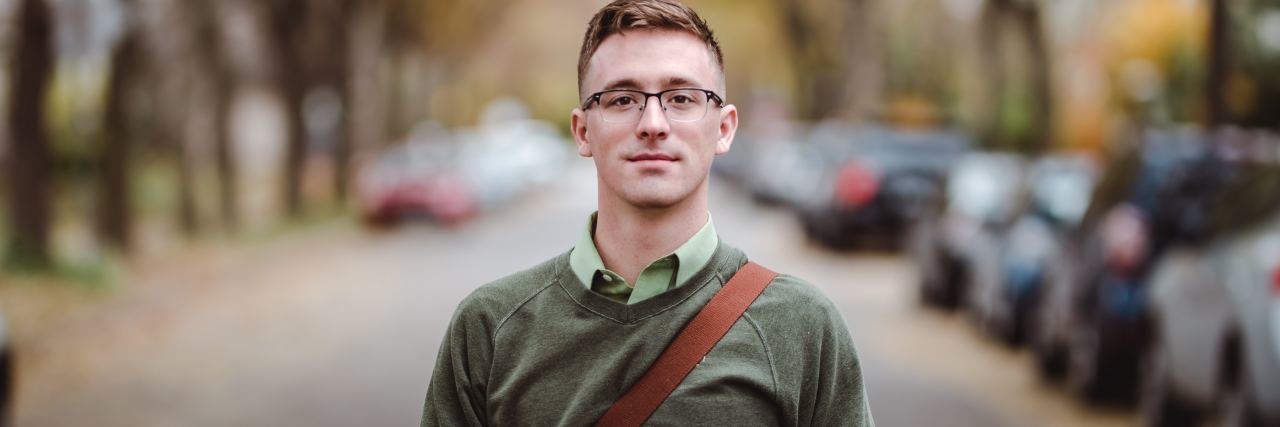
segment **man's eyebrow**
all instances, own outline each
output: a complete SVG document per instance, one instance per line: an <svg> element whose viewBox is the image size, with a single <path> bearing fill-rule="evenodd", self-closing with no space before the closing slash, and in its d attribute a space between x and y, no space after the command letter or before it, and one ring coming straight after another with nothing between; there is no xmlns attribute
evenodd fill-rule
<svg viewBox="0 0 1280 427"><path fill-rule="evenodd" d="M623 79L614 81L606 85L602 90L631 89L640 89L640 85L635 80L628 78Z"/></svg>
<svg viewBox="0 0 1280 427"><path fill-rule="evenodd" d="M624 89L631 90L639 90L643 88L636 80L629 78L624 78L611 82L603 87L603 91L612 90ZM673 76L668 78L664 81L663 88L694 87L698 85L691 78L680 76Z"/></svg>
<svg viewBox="0 0 1280 427"><path fill-rule="evenodd" d="M678 87L692 87L697 86L691 79L679 76L675 76L667 79L665 87L673 88Z"/></svg>

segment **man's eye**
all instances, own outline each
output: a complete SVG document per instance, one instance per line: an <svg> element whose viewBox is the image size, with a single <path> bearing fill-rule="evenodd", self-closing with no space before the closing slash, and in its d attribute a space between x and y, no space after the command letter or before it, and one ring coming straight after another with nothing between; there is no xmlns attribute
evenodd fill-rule
<svg viewBox="0 0 1280 427"><path fill-rule="evenodd" d="M619 96L608 101L608 105L613 106L626 106L631 105L635 103L635 99L629 96Z"/></svg>
<svg viewBox="0 0 1280 427"><path fill-rule="evenodd" d="M680 104L693 102L692 98L686 95L679 94L672 97L668 102L672 103Z"/></svg>

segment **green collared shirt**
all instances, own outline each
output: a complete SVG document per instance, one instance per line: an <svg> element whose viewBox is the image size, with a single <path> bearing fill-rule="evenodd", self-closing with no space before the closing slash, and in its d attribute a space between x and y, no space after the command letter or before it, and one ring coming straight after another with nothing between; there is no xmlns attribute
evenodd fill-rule
<svg viewBox="0 0 1280 427"><path fill-rule="evenodd" d="M570 254L569 263L575 275L583 285L598 293L620 302L634 304L684 284L691 277L705 266L714 253L718 244L718 238L710 217L702 228L672 253L652 262L642 270L633 287L618 274L606 268L595 245L593 236L596 224L597 214L593 212L583 235Z"/></svg>

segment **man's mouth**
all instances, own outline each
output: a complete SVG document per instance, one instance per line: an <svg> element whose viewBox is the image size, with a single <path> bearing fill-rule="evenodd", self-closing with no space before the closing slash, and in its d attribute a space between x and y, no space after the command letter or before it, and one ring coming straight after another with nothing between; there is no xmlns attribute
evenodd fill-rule
<svg viewBox="0 0 1280 427"><path fill-rule="evenodd" d="M645 161L675 161L675 158L669 155L661 153L643 153L631 157L627 160L634 162Z"/></svg>

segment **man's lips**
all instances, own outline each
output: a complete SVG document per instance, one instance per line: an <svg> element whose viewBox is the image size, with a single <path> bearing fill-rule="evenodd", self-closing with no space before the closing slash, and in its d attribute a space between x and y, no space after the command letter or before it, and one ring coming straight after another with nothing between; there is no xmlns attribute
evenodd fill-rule
<svg viewBox="0 0 1280 427"><path fill-rule="evenodd" d="M661 153L643 153L631 157L627 160L634 162L643 161L675 161L676 159L669 155Z"/></svg>

